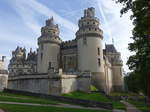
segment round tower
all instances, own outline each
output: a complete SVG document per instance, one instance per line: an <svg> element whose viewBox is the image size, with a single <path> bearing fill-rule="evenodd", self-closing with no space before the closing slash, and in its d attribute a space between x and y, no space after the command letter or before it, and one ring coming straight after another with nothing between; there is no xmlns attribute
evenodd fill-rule
<svg viewBox="0 0 150 112"><path fill-rule="evenodd" d="M85 10L84 11L84 16L80 19L78 24L79 28L79 29L76 33L77 44L78 48L78 70L82 72L86 71L90 71L92 74L92 83L98 88L103 91L104 91L105 85L104 65L103 58L102 42L103 38L103 33L101 29L99 27L99 20L96 16L95 18L95 9L93 8L89 8Z"/></svg>
<svg viewBox="0 0 150 112"><path fill-rule="evenodd" d="M38 39L38 46L39 46L38 50L38 54L37 71L39 73L46 73L48 72L48 68L51 67L52 67L57 70L59 67L59 61L60 47L60 43L62 42L59 36L59 29L57 24L54 24L53 18L46 20L46 26L42 27L41 30L41 35Z"/></svg>

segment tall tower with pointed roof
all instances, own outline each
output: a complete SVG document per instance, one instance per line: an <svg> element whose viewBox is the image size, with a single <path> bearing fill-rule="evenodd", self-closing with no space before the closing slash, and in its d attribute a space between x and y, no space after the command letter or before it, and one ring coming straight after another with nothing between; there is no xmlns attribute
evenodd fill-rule
<svg viewBox="0 0 150 112"><path fill-rule="evenodd" d="M38 58L37 67L38 73L47 73L48 71L48 67L53 67L54 69L58 69L59 65L60 46L60 45L62 41L59 36L59 29L57 24L54 24L54 22L53 17L51 18L47 20L46 19L46 24L45 26L41 28L41 35L38 39L38 47L39 45L38 52Z"/></svg>
<svg viewBox="0 0 150 112"><path fill-rule="evenodd" d="M93 8L89 8L84 10L84 16L80 19L78 24L79 28L79 29L76 33L77 44L78 48L78 67L79 71L90 71L92 74L92 81L93 85L94 85L101 90L104 91L105 87L105 79L104 70L103 53L102 46L103 34L102 30L99 27L99 20L96 16L95 18L95 9Z"/></svg>

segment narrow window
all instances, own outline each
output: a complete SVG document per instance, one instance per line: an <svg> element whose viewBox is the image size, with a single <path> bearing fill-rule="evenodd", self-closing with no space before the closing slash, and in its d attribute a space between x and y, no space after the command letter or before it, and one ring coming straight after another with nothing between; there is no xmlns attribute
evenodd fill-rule
<svg viewBox="0 0 150 112"><path fill-rule="evenodd" d="M122 69L120 67L120 75L122 75Z"/></svg>
<svg viewBox="0 0 150 112"><path fill-rule="evenodd" d="M89 22L86 23L89 24Z"/></svg>
<svg viewBox="0 0 150 112"><path fill-rule="evenodd" d="M100 48L97 48L98 54L99 56L100 54Z"/></svg>
<svg viewBox="0 0 150 112"><path fill-rule="evenodd" d="M87 45L87 40L85 36L83 39L83 44L86 45Z"/></svg>
<svg viewBox="0 0 150 112"><path fill-rule="evenodd" d="M48 66L49 70L52 66L51 67L51 62L49 62L49 68Z"/></svg>
<svg viewBox="0 0 150 112"><path fill-rule="evenodd" d="M41 53L41 61L43 58L43 53Z"/></svg>
<svg viewBox="0 0 150 112"><path fill-rule="evenodd" d="M101 65L100 58L98 58L98 66L100 66Z"/></svg>
<svg viewBox="0 0 150 112"><path fill-rule="evenodd" d="M45 49L44 48L44 45L42 43L41 45L41 50Z"/></svg>

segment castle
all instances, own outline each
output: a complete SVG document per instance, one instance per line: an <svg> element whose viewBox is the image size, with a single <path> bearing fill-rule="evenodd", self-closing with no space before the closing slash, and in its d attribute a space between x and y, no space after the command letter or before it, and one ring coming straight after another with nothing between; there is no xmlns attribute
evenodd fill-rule
<svg viewBox="0 0 150 112"><path fill-rule="evenodd" d="M46 25L41 28L41 35L38 39L38 48L36 52L33 52L31 49L26 58L26 48L17 47L16 50L12 52L12 58L10 61L8 68L9 71L8 88L12 89L21 90L39 93L52 94L59 95L63 93L69 93L67 92L77 91L90 92L91 85L95 86L98 89L107 93L109 93L112 91L123 91L124 87L123 81L122 62L120 58L120 54L115 48L113 44L105 45L105 49L102 49L103 31L99 27L100 23L98 18L95 15L95 8L89 8L84 10L84 16L80 18L78 24L79 28L76 34L76 39L69 41L62 41L59 35L59 28L57 24L55 24L53 18L46 20Z"/></svg>

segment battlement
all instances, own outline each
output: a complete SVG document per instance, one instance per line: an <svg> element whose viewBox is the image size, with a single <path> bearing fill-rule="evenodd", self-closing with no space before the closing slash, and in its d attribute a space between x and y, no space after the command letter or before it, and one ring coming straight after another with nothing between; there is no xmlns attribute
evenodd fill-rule
<svg viewBox="0 0 150 112"><path fill-rule="evenodd" d="M46 25L45 26L41 28L41 37L59 37L59 29L58 24L54 24L54 20L53 17L47 20L46 21Z"/></svg>
<svg viewBox="0 0 150 112"><path fill-rule="evenodd" d="M55 24L54 23L53 17L47 20L46 21L46 26L50 26Z"/></svg>
<svg viewBox="0 0 150 112"><path fill-rule="evenodd" d="M75 39L73 40L71 40L62 42L61 47L61 49L76 48L77 48L77 43Z"/></svg>
<svg viewBox="0 0 150 112"><path fill-rule="evenodd" d="M95 8L91 7L92 8L85 9L84 12L84 17L95 17Z"/></svg>

